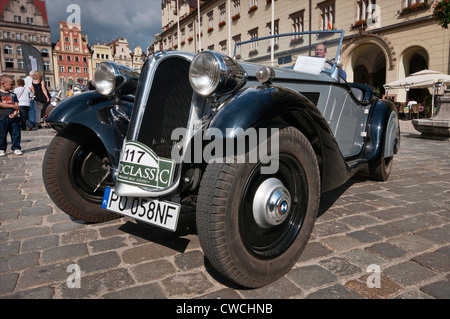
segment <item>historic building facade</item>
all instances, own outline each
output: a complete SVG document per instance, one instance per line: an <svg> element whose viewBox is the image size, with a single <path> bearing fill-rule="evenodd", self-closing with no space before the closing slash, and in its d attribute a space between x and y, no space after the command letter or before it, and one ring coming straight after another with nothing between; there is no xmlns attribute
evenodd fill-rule
<svg viewBox="0 0 450 319"><path fill-rule="evenodd" d="M55 73L55 77L60 84L64 81L69 83L76 82L78 78L82 78L85 83L93 77L92 69L91 54L88 45L87 36L82 34L81 27L79 24L68 24L67 22L59 21L59 39L55 45L53 51L53 57Z"/></svg>
<svg viewBox="0 0 450 319"><path fill-rule="evenodd" d="M131 68L132 68L133 61L132 58L130 49L129 44L126 38L119 38L110 43L111 47L112 45L113 52L113 56L114 62L122 64Z"/></svg>
<svg viewBox="0 0 450 319"><path fill-rule="evenodd" d="M99 63L106 61L114 62L114 55L113 50L111 45L101 44L95 44L90 47L90 49L92 53L92 65L93 73L95 73L95 71Z"/></svg>
<svg viewBox="0 0 450 319"><path fill-rule="evenodd" d="M52 59L52 53L51 34L46 11L45 2L41 0L0 0L0 45L1 49L0 58L1 62L0 71L17 79L26 77L25 64L22 52L21 43L25 43L33 46L41 53L44 64L44 79L50 90L55 88L55 80Z"/></svg>
<svg viewBox="0 0 450 319"><path fill-rule="evenodd" d="M279 34L294 32L336 29L346 31L340 60L348 76L347 81L371 84L384 94L383 84L402 78L420 70L429 69L448 74L450 70L449 60L450 38L450 30L440 27L432 15L432 0L314 0L307 1L275 0L212 0L200 2L200 15L197 9L197 0L162 0L162 31L155 46L155 50L172 49L195 52L203 50L213 50L232 55L236 43L271 35L273 13L274 33ZM405 101L407 96L406 90L393 90L388 93L400 101Z"/></svg>

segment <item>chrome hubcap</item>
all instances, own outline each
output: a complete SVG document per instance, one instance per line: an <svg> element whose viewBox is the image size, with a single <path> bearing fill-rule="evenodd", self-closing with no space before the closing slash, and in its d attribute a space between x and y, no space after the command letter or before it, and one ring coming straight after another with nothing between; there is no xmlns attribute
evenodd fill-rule
<svg viewBox="0 0 450 319"><path fill-rule="evenodd" d="M261 228L267 229L281 224L288 216L291 204L291 198L288 190L278 178L270 178L263 182L258 188L254 197L253 204L253 215L256 222Z"/></svg>

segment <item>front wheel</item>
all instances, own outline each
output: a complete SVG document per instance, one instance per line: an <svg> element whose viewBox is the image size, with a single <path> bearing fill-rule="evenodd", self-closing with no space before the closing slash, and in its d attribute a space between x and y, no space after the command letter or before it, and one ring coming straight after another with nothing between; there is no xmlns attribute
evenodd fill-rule
<svg viewBox="0 0 450 319"><path fill-rule="evenodd" d="M252 163L210 163L204 173L199 192L197 207L197 229L201 245L208 260L216 270L228 279L240 285L248 287L261 287L281 277L289 271L297 261L306 245L313 228L318 210L320 195L320 179L318 166L315 154L309 142L301 132L294 128L290 127L279 130L279 152L271 155L271 160L278 160L278 170L272 174L262 174L262 162ZM268 146L275 142L270 138Z"/></svg>
<svg viewBox="0 0 450 319"><path fill-rule="evenodd" d="M50 197L59 208L74 218L88 222L102 222L121 217L102 208L101 204L105 187L113 185L111 176L110 163L107 153L101 141L91 133L69 129L58 134L51 142L44 157L43 166L43 178L46 189Z"/></svg>

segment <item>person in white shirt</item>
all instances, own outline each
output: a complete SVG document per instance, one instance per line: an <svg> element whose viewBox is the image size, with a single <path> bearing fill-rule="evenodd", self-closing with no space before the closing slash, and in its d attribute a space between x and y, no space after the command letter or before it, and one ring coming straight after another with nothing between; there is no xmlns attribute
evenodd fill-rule
<svg viewBox="0 0 450 319"><path fill-rule="evenodd" d="M30 122L29 118L30 104L30 100L32 96L32 92L25 85L25 81L22 79L18 79L17 82L18 87L14 89L14 92L18 98L20 110L21 129L24 130L31 131L34 125Z"/></svg>
<svg viewBox="0 0 450 319"><path fill-rule="evenodd" d="M29 116L29 120L33 127L36 127L35 105L33 97L32 96L30 100ZM29 89L31 91L32 84L33 80L32 76L34 75L35 71L30 71L28 76L24 79L25 83L25 88Z"/></svg>

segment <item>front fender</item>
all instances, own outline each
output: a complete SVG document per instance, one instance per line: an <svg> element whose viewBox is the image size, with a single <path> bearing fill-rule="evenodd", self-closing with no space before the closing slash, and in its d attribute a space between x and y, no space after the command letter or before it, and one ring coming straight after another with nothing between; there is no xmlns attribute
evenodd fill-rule
<svg viewBox="0 0 450 319"><path fill-rule="evenodd" d="M117 169L124 138L126 134L129 122L119 115L115 109L115 102L109 99L109 98L94 91L88 91L65 99L59 103L55 109L50 114L47 121L55 130L61 131L68 126L83 126L91 130L100 138L108 153L113 167ZM130 118L133 105L131 101L121 101L121 108Z"/></svg>
<svg viewBox="0 0 450 319"><path fill-rule="evenodd" d="M225 102L211 121L209 127L220 130L224 138L239 138L249 128L260 128L269 127L273 124L283 124L297 128L307 137L316 153L322 177L322 191L328 191L340 185L350 177L352 172L342 155L334 137L322 114L312 102L299 93L289 89L270 85L259 85L261 86L247 88L242 90L232 98ZM208 137L208 129L204 134Z"/></svg>

